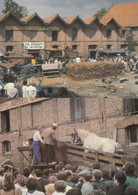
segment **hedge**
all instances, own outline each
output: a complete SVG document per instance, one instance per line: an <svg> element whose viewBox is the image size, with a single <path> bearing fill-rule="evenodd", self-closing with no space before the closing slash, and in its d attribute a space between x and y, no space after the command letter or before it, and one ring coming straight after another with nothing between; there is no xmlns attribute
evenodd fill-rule
<svg viewBox="0 0 138 195"><path fill-rule="evenodd" d="M74 80L83 80L96 78L100 78L110 76L116 76L120 74L122 72L123 68L123 63L119 62L99 62L95 61L97 62L88 62L72 63L66 64L66 72L68 76Z"/></svg>

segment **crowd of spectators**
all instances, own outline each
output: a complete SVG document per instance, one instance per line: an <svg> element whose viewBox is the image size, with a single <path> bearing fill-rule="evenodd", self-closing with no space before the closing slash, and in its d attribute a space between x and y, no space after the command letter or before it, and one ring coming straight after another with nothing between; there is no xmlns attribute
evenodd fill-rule
<svg viewBox="0 0 138 195"><path fill-rule="evenodd" d="M94 162L91 169L81 169L77 166L72 166L69 164L64 165L63 163L55 164L55 167L51 168L46 168L42 170L38 169L39 168L34 169L31 167L25 167L22 173L16 170L5 166L0 168L0 195L32 195L91 195L138 195L138 180L136 175L134 175L135 168L132 163L128 163L123 167L119 170L115 167L109 172L100 168L100 164Z"/></svg>

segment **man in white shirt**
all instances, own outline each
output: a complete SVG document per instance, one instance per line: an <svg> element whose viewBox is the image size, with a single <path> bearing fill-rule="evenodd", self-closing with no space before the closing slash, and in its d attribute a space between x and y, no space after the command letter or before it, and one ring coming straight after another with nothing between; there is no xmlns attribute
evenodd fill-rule
<svg viewBox="0 0 138 195"><path fill-rule="evenodd" d="M36 96L36 87L32 85L32 81L29 81L29 85L26 89L26 97L29 98L35 98Z"/></svg>
<svg viewBox="0 0 138 195"><path fill-rule="evenodd" d="M44 144L43 138L42 140L40 133L41 134L43 130L44 129L39 127L37 131L35 133L33 137L33 155L34 159L33 163L34 165L37 164L41 164L42 163L40 149L40 143Z"/></svg>

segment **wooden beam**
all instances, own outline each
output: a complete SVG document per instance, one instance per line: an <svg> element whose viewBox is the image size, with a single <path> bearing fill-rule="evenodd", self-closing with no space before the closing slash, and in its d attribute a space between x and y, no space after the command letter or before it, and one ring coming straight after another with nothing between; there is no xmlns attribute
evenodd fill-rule
<svg viewBox="0 0 138 195"><path fill-rule="evenodd" d="M111 153L99 151L87 148L86 148L82 146L78 146L74 144L70 144L66 143L65 145L68 147L70 147L76 149L85 149L83 150L87 149L87 150L92 152L95 153L101 153L101 154L115 157L125 158L125 155L115 153Z"/></svg>
<svg viewBox="0 0 138 195"><path fill-rule="evenodd" d="M67 153L78 155L85 156L86 157L90 157L96 159L96 154L81 152L83 151L78 151L70 149L67 148ZM109 162L116 163L123 165L124 163L122 160L109 157L105 156L98 155L98 159L101 160Z"/></svg>

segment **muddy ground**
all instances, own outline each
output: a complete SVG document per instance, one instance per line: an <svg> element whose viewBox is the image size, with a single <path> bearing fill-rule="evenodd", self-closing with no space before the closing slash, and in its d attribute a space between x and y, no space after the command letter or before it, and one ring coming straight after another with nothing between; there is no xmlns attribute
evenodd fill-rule
<svg viewBox="0 0 138 195"><path fill-rule="evenodd" d="M138 73L128 72L130 73L123 73L115 78L116 77L112 77L105 78L105 80L103 83L102 78L80 81L75 81L70 78L65 74L62 74L58 77L49 78L45 77L41 77L39 78L41 81L41 85L46 88L51 87L53 88L53 94L54 92L58 98L59 94L58 92L61 87L65 87L68 91L70 95L68 96L76 97L80 97L78 96L85 97L100 98L109 97L113 97L132 98L138 98Z"/></svg>

